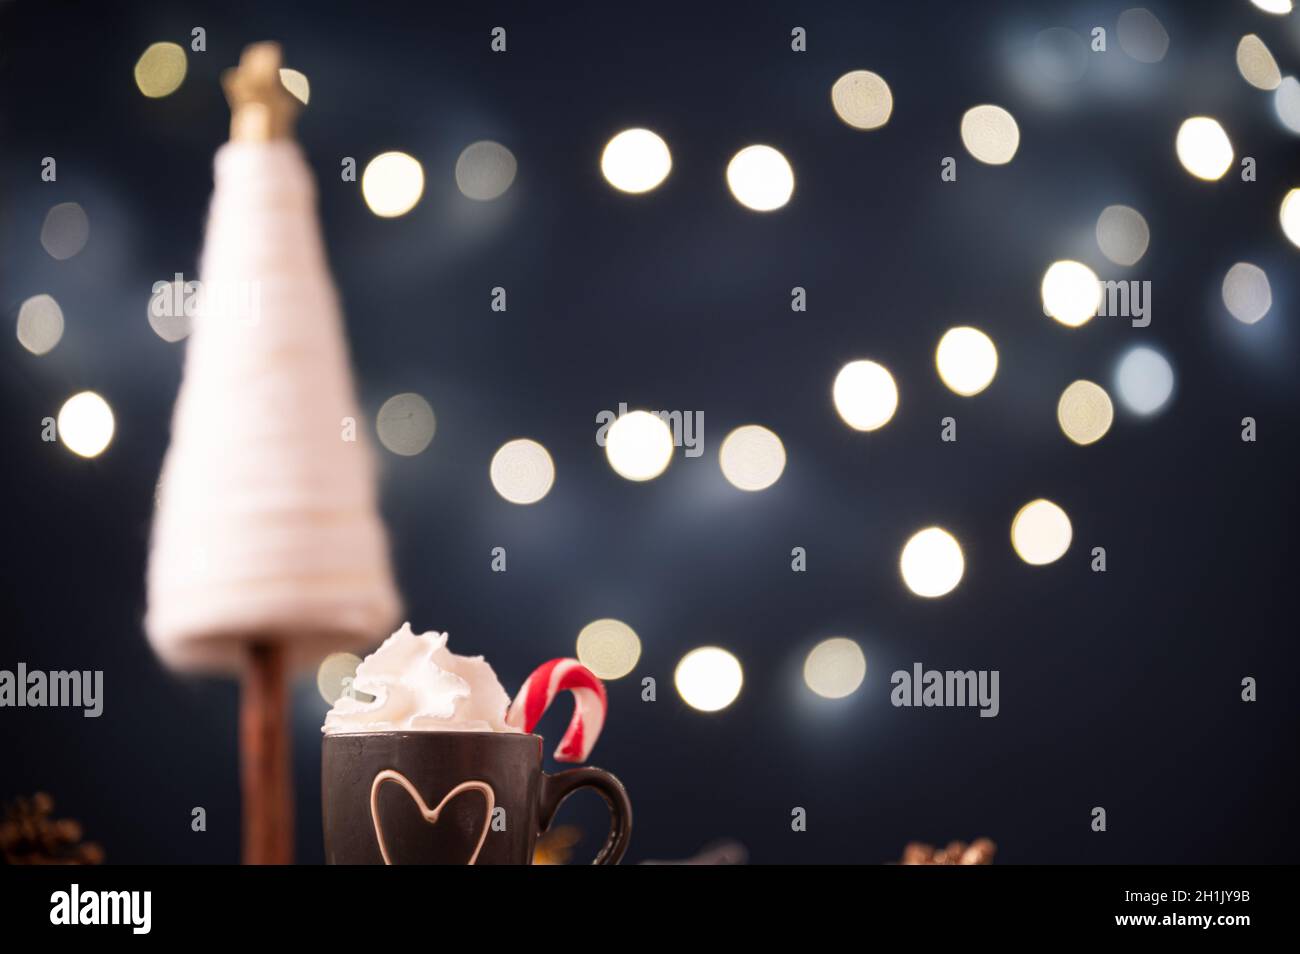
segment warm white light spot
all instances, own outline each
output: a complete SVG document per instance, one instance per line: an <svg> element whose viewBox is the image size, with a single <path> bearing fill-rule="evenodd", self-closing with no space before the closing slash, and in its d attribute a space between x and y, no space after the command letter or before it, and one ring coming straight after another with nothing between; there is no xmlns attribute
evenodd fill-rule
<svg viewBox="0 0 1300 954"><path fill-rule="evenodd" d="M53 349L60 341L64 331L64 317L60 307L52 296L44 293L26 299L20 307L17 323L17 337L24 348L36 355L43 355Z"/></svg>
<svg viewBox="0 0 1300 954"><path fill-rule="evenodd" d="M859 688L865 677L867 666L864 653L855 641L841 637L833 637L818 644L809 652L804 665L804 680L808 687L819 696L830 699L838 699L848 696Z"/></svg>
<svg viewBox="0 0 1300 954"><path fill-rule="evenodd" d="M1188 172L1198 178L1209 181L1220 179L1232 165L1234 157L1233 148L1224 130L1216 119L1199 116L1187 119L1181 125L1176 138L1176 152L1181 163Z"/></svg>
<svg viewBox="0 0 1300 954"><path fill-rule="evenodd" d="M868 130L880 128L888 122L893 108L892 93L886 81L876 73L866 70L855 70L840 77L832 87L831 96L833 108L842 121L857 129Z"/></svg>
<svg viewBox="0 0 1300 954"><path fill-rule="evenodd" d="M1300 82L1292 76L1285 77L1274 92L1274 108L1280 122L1292 133L1300 135Z"/></svg>
<svg viewBox="0 0 1300 954"><path fill-rule="evenodd" d="M1249 84L1259 89L1269 91L1276 89L1283 80L1276 61L1261 38L1254 34L1247 34L1240 39L1236 52L1236 63L1240 74Z"/></svg>
<svg viewBox="0 0 1300 954"><path fill-rule="evenodd" d="M162 98L174 92L183 82L187 69L187 58L183 47L171 42L159 42L150 45L139 58L134 70L135 81L141 92L148 98Z"/></svg>
<svg viewBox="0 0 1300 954"><path fill-rule="evenodd" d="M56 204L47 214L41 232L41 243L49 255L57 260L64 260L74 257L84 248L89 236L89 223L84 209L75 202Z"/></svg>
<svg viewBox="0 0 1300 954"><path fill-rule="evenodd" d="M786 464L786 452L780 439L773 431L758 425L746 425L733 430L723 441L720 451L720 466L725 477L733 486L746 491L759 491L771 486L780 478Z"/></svg>
<svg viewBox="0 0 1300 954"><path fill-rule="evenodd" d="M700 711L713 712L727 707L736 699L743 685L743 672L738 659L726 650L712 646L698 648L686 654L677 665L674 676L674 682L679 694L688 705Z"/></svg>
<svg viewBox="0 0 1300 954"><path fill-rule="evenodd" d="M455 168L455 177L458 188L465 197L479 201L491 201L505 193L513 183L517 172L517 162L512 152L504 146L495 142L485 140L470 144L460 153Z"/></svg>
<svg viewBox="0 0 1300 954"><path fill-rule="evenodd" d="M1169 35L1157 17L1147 8L1132 8L1122 12L1118 18L1117 27L1118 42L1124 52L1137 61L1150 64L1163 61L1169 46Z"/></svg>
<svg viewBox="0 0 1300 954"><path fill-rule="evenodd" d="M1154 414L1163 408L1171 397L1174 385L1174 374L1171 366L1164 356L1150 347L1138 346L1129 350L1117 365L1115 384L1119 399L1129 411L1142 416Z"/></svg>
<svg viewBox="0 0 1300 954"><path fill-rule="evenodd" d="M175 343L191 335L193 324L193 312L196 307L194 296L186 294L184 281L158 282L148 305L148 320L153 331L166 342Z"/></svg>
<svg viewBox="0 0 1300 954"><path fill-rule="evenodd" d="M614 471L624 478L635 481L646 481L659 476L670 463L674 446L673 434L667 423L657 415L641 410L622 414L607 430L605 450L607 458Z"/></svg>
<svg viewBox="0 0 1300 954"><path fill-rule="evenodd" d="M867 360L858 360L846 364L837 375L833 387L833 400L837 411L846 424L857 430L870 431L880 428L892 418L898 405L898 392L892 375L880 364Z"/></svg>
<svg viewBox="0 0 1300 954"><path fill-rule="evenodd" d="M630 193L643 193L658 187L671 172L672 163L670 151L665 141L653 131L641 127L622 131L609 140L601 156L601 170L607 181L617 189Z"/></svg>
<svg viewBox="0 0 1300 954"><path fill-rule="evenodd" d="M955 393L962 396L972 396L981 392L992 382L998 368L998 358L995 345L988 335L976 328L963 326L950 329L942 336L936 349L935 360L939 375L944 384Z"/></svg>
<svg viewBox="0 0 1300 954"><path fill-rule="evenodd" d="M309 104L310 94L310 84L307 76L300 71L288 68L280 68L279 73L281 83L288 92L305 105Z"/></svg>
<svg viewBox="0 0 1300 954"><path fill-rule="evenodd" d="M334 653L327 656L318 667L317 678L317 688L325 702L332 706L350 689L361 659L352 653Z"/></svg>
<svg viewBox="0 0 1300 954"><path fill-rule="evenodd" d="M984 163L998 165L1010 162L1017 151L1020 139L1018 126L1013 116L1000 106L984 104L973 107L963 115L960 127L961 140L971 156Z"/></svg>
<svg viewBox="0 0 1300 954"><path fill-rule="evenodd" d="M726 173L728 185L735 199L748 208L758 211L771 211L781 208L789 201L794 189L794 179L793 170L783 154L774 148L766 145L753 145L740 150L729 163Z"/></svg>
<svg viewBox="0 0 1300 954"><path fill-rule="evenodd" d="M1270 14L1283 15L1290 14L1293 8L1293 4L1292 0L1252 0L1252 3L1259 9Z"/></svg>
<svg viewBox="0 0 1300 954"><path fill-rule="evenodd" d="M1280 207L1280 221L1283 232L1293 245L1300 247L1300 189L1293 188L1285 196Z"/></svg>
<svg viewBox="0 0 1300 954"><path fill-rule="evenodd" d="M1149 245L1150 235L1149 228L1143 216L1135 209L1122 205L1112 205L1105 208L1098 218L1095 231L1098 245L1103 254L1113 263L1127 267L1135 264L1143 257Z"/></svg>
<svg viewBox="0 0 1300 954"><path fill-rule="evenodd" d="M1108 431L1113 421L1113 406L1109 396L1103 388L1091 381L1077 380L1069 385L1063 392L1058 402L1057 415L1059 425L1066 436L1076 444L1087 445L1101 439Z"/></svg>
<svg viewBox="0 0 1300 954"><path fill-rule="evenodd" d="M414 456L423 452L432 440L436 431L436 419L433 409L421 395L409 392L392 396L381 406L376 419L376 429L379 440L389 451L402 456Z"/></svg>
<svg viewBox="0 0 1300 954"><path fill-rule="evenodd" d="M59 440L71 451L83 457L92 458L98 456L110 443L114 433L114 418L111 408L101 396L91 391L83 391L69 398L63 405L57 417L56 429Z"/></svg>
<svg viewBox="0 0 1300 954"><path fill-rule="evenodd" d="M1041 294L1044 311L1058 322L1070 327L1081 326L1095 316L1101 303L1101 288L1097 275L1085 265L1076 261L1062 260L1053 263L1044 274L1041 285Z"/></svg>
<svg viewBox="0 0 1300 954"><path fill-rule="evenodd" d="M512 503L523 505L533 504L545 497L552 487L555 479L555 468L551 456L544 446L534 440L521 438L509 441L496 452L490 464L490 475L493 486L504 499Z"/></svg>
<svg viewBox="0 0 1300 954"><path fill-rule="evenodd" d="M940 597L948 593L958 585L964 573L964 558L958 541L947 531L939 527L929 527L914 534L907 542L902 551L900 559L900 569L904 582L911 591L917 595L928 598Z"/></svg>
<svg viewBox="0 0 1300 954"><path fill-rule="evenodd" d="M1222 295L1225 306L1233 317L1246 324L1254 324L1264 317L1270 309L1272 302L1271 287L1266 273L1256 265L1240 262L1233 265L1225 276L1222 287Z"/></svg>
<svg viewBox="0 0 1300 954"><path fill-rule="evenodd" d="M403 152L393 151L380 154L369 161L364 171L362 179L362 191L365 202L373 213L384 218L398 217L410 211L420 201L424 186L424 175L421 164L413 157Z"/></svg>
<svg viewBox="0 0 1300 954"><path fill-rule="evenodd" d="M640 658L641 642L635 631L625 623L616 619L605 618L596 620L586 625L578 635L576 649L578 660L601 679L608 680L621 678L631 672Z"/></svg>
<svg viewBox="0 0 1300 954"><path fill-rule="evenodd" d="M1072 540L1072 527L1068 516L1060 506L1046 499L1037 499L1023 506L1013 519L1011 527L1012 545L1019 557L1031 565L1044 565L1054 562L1066 553Z"/></svg>

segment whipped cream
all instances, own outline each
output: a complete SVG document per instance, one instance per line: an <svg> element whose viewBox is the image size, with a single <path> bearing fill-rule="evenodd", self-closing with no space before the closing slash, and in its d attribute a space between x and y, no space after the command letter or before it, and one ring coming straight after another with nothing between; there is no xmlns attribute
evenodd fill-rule
<svg viewBox="0 0 1300 954"><path fill-rule="evenodd" d="M322 731L327 734L396 731L470 731L519 732L505 723L505 714L511 700L483 656L470 657L455 655L446 648L448 634L433 632L414 634L408 621L361 662L357 669L351 690L373 696L373 701L362 701L350 693L342 695L327 714Z"/></svg>

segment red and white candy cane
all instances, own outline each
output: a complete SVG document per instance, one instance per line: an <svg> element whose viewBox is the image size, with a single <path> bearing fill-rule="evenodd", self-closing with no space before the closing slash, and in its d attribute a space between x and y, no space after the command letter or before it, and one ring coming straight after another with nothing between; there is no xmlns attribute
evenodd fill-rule
<svg viewBox="0 0 1300 954"><path fill-rule="evenodd" d="M607 708L606 691L600 679L573 658L557 658L542 664L525 680L507 713L506 724L525 732L531 732L555 698L562 691L569 690L575 698L575 710L569 725L554 754L557 761L570 762L585 762L602 730Z"/></svg>

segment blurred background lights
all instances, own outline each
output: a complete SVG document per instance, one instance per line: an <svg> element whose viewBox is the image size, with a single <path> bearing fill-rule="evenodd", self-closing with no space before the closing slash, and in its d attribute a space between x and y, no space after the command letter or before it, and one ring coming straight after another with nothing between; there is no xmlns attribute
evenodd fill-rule
<svg viewBox="0 0 1300 954"><path fill-rule="evenodd" d="M1280 221L1284 233L1292 244L1300 248L1300 189L1292 188L1285 196L1280 207Z"/></svg>
<svg viewBox="0 0 1300 954"><path fill-rule="evenodd" d="M1246 324L1254 324L1264 317L1271 308L1272 300L1271 289L1267 275L1261 268L1249 263L1240 262L1233 265L1226 274L1222 287L1222 295L1225 306L1233 317Z"/></svg>
<svg viewBox="0 0 1300 954"><path fill-rule="evenodd" d="M191 333L193 318L185 313L186 294L184 288L185 283L180 281L171 281L152 294L147 310L149 323L152 329L162 340L172 343L185 339Z"/></svg>
<svg viewBox="0 0 1300 954"><path fill-rule="evenodd" d="M672 457L674 445L673 434L667 423L657 415L639 409L622 415L607 430L605 450L607 458L614 471L628 480L645 481L658 477L668 466Z"/></svg>
<svg viewBox="0 0 1300 954"><path fill-rule="evenodd" d="M514 504L528 505L538 502L548 494L555 481L555 467L550 454L542 444L531 439L521 438L509 441L496 452L490 464L490 476L492 484L501 497Z"/></svg>
<svg viewBox="0 0 1300 954"><path fill-rule="evenodd" d="M727 183L735 199L746 207L756 211L773 211L786 205L791 197L794 187L794 177L792 168L783 154L771 146L763 145L752 145L738 151L728 165L726 172Z"/></svg>
<svg viewBox="0 0 1300 954"><path fill-rule="evenodd" d="M616 619L605 618L596 620L586 625L577 636L576 652L579 661L601 679L609 680L621 678L631 672L640 658L641 642L635 631L626 623Z"/></svg>
<svg viewBox="0 0 1300 954"><path fill-rule="evenodd" d="M963 115L960 126L960 134L964 146L975 159L987 164L1004 164L1010 162L1018 148L1020 137L1018 126L1015 120L1007 110L995 105L984 104L973 107Z"/></svg>
<svg viewBox="0 0 1300 954"><path fill-rule="evenodd" d="M746 491L759 491L771 486L780 478L786 463L786 452L780 439L773 431L758 425L746 425L733 430L723 441L720 451L720 465L725 478L737 488Z"/></svg>
<svg viewBox="0 0 1300 954"><path fill-rule="evenodd" d="M863 651L857 643L850 639L842 637L833 637L817 644L806 657L803 672L805 684L816 694L827 699L837 699L847 697L859 688L865 677L867 665Z"/></svg>
<svg viewBox="0 0 1300 954"><path fill-rule="evenodd" d="M328 705L334 705L350 687L361 659L352 653L334 653L325 657L318 668L316 683L321 696Z"/></svg>
<svg viewBox="0 0 1300 954"><path fill-rule="evenodd" d="M1068 516L1060 506L1046 499L1037 499L1023 506L1014 517L1011 527L1011 537L1014 550L1023 561L1032 565L1044 565L1054 562L1066 553L1072 540L1072 528Z"/></svg>
<svg viewBox="0 0 1300 954"><path fill-rule="evenodd" d="M81 206L74 202L57 204L49 210L43 224L40 239L42 245L49 255L57 260L65 260L74 257L84 248L89 236L89 223L85 212Z"/></svg>
<svg viewBox="0 0 1300 954"><path fill-rule="evenodd" d="M708 646L698 648L687 653L677 665L674 676L674 683L679 694L686 703L697 710L708 712L718 711L732 704L739 694L743 684L743 673L739 660L731 653L718 647Z"/></svg>
<svg viewBox="0 0 1300 954"><path fill-rule="evenodd" d="M150 98L161 98L173 93L183 82L187 69L187 58L183 47L171 42L156 42L147 48L136 63L134 70L135 81L142 94Z"/></svg>
<svg viewBox="0 0 1300 954"><path fill-rule="evenodd" d="M114 416L107 402L95 392L83 391L67 399L58 413L56 427L58 439L70 450L80 456L88 458L96 457L104 451L111 441L114 433Z"/></svg>
<svg viewBox="0 0 1300 954"><path fill-rule="evenodd" d="M1057 409L1058 424L1065 435L1076 444L1087 445L1101 439L1108 431L1113 421L1113 405L1108 394L1101 386L1086 380L1077 380L1069 385L1060 396Z"/></svg>
<svg viewBox="0 0 1300 954"><path fill-rule="evenodd" d="M1079 327L1094 317L1101 303L1101 288L1097 275L1087 266L1073 260L1061 260L1053 263L1044 274L1041 285L1041 294L1044 311L1058 322L1070 327Z"/></svg>
<svg viewBox="0 0 1300 954"><path fill-rule="evenodd" d="M468 198L479 201L491 201L503 195L512 185L517 173L517 162L512 152L504 146L496 142L484 140L470 144L460 153L455 166L455 177L458 189Z"/></svg>
<svg viewBox="0 0 1300 954"><path fill-rule="evenodd" d="M1234 152L1226 133L1217 120L1209 117L1199 116L1189 118L1182 123L1176 137L1176 151L1181 164L1191 175L1204 180L1211 181L1220 179L1232 165Z"/></svg>
<svg viewBox="0 0 1300 954"><path fill-rule="evenodd" d="M1120 14L1117 24L1117 35L1119 44L1122 50L1133 59L1147 64L1159 62L1164 59L1169 47L1169 35L1157 17L1148 9L1139 7L1125 10Z"/></svg>
<svg viewBox="0 0 1300 954"><path fill-rule="evenodd" d="M1292 133L1300 134L1300 82L1295 77L1289 76L1281 81L1274 93L1274 108L1280 122Z"/></svg>
<svg viewBox="0 0 1300 954"><path fill-rule="evenodd" d="M869 130L880 128L888 122L893 108L892 93L886 81L876 73L866 70L855 70L841 76L832 87L831 96L833 108L839 118L848 125L856 129Z"/></svg>
<svg viewBox="0 0 1300 954"><path fill-rule="evenodd" d="M288 92L305 105L309 104L310 96L310 84L306 75L300 71L288 68L280 68L279 73L281 83Z"/></svg>
<svg viewBox="0 0 1300 954"><path fill-rule="evenodd" d="M1088 68L1089 49L1082 37L1072 30L1061 27L1052 27L1039 32L1035 37L1032 46L1033 65L1039 74L1050 81L1058 83L1072 83L1082 79Z"/></svg>
<svg viewBox="0 0 1300 954"><path fill-rule="evenodd" d="M1236 52L1236 63L1240 74L1247 83L1261 90L1270 91L1278 87L1282 79L1277 63L1265 44L1256 34L1249 34L1242 37L1238 44Z"/></svg>
<svg viewBox="0 0 1300 954"><path fill-rule="evenodd" d="M962 326L950 329L941 338L936 349L935 360L939 375L944 384L955 393L962 396L972 396L981 392L991 383L997 371L998 361L996 347L987 334L975 328Z"/></svg>
<svg viewBox="0 0 1300 954"><path fill-rule="evenodd" d="M1115 376L1115 386L1119 400L1130 412L1144 416L1154 414L1163 408L1171 397L1174 385L1174 374L1171 366L1164 356L1150 347L1139 346L1130 349L1118 363Z"/></svg>
<svg viewBox="0 0 1300 954"><path fill-rule="evenodd" d="M1270 14L1281 15L1285 15L1291 13L1293 8L1293 4L1292 0L1252 0L1252 3L1259 9Z"/></svg>
<svg viewBox="0 0 1300 954"><path fill-rule="evenodd" d="M415 456L424 451L432 440L436 431L436 419L433 409L421 395L409 392L391 396L381 407L376 418L376 432L382 445L393 453L402 456Z"/></svg>
<svg viewBox="0 0 1300 954"><path fill-rule="evenodd" d="M1136 209L1123 205L1112 205L1105 208L1098 218L1095 229L1098 246L1107 259L1115 264L1128 267L1136 264L1143 256L1147 250L1150 238L1149 228L1145 219Z"/></svg>
<svg viewBox="0 0 1300 954"><path fill-rule="evenodd" d="M671 171L672 163L670 151L665 141L653 131L641 127L622 131L610 139L601 155L601 172L610 184L621 191L634 194L648 192L661 184Z"/></svg>
<svg viewBox="0 0 1300 954"><path fill-rule="evenodd" d="M58 344L64 332L64 318L61 308L53 297L47 294L40 294L26 299L20 307L17 322L17 337L22 346L34 355L45 355Z"/></svg>
<svg viewBox="0 0 1300 954"><path fill-rule="evenodd" d="M900 571L907 588L919 596L933 599L947 594L957 586L964 574L964 558L958 541L947 531L939 527L929 527L914 534L906 543L900 556Z"/></svg>
<svg viewBox="0 0 1300 954"><path fill-rule="evenodd" d="M389 151L376 156L367 165L362 176L362 191L365 202L373 213L384 218L398 217L410 211L420 201L424 186L424 175L421 164L410 155L397 151Z"/></svg>
<svg viewBox="0 0 1300 954"><path fill-rule="evenodd" d="M898 392L893 378L889 371L874 361L858 360L846 364L837 375L833 387L833 400L837 411L846 424L858 431L871 431L880 428L892 418L898 405Z"/></svg>

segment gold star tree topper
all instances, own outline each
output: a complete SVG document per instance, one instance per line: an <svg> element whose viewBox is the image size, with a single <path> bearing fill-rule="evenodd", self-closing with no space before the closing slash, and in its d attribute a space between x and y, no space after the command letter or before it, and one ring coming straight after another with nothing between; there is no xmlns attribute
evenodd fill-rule
<svg viewBox="0 0 1300 954"><path fill-rule="evenodd" d="M231 109L230 139L234 141L259 142L291 138L293 124L301 104L283 86L280 76L282 58L279 44L272 42L260 42L244 48L239 66L222 72L222 84Z"/></svg>

